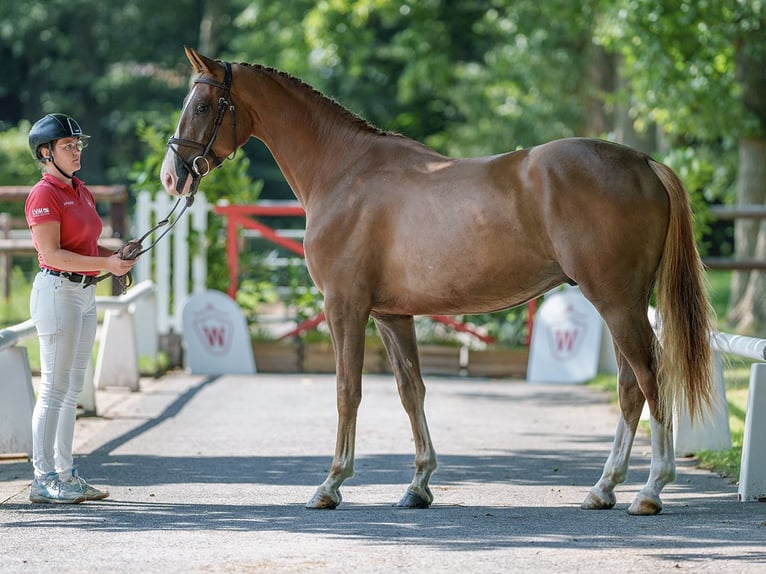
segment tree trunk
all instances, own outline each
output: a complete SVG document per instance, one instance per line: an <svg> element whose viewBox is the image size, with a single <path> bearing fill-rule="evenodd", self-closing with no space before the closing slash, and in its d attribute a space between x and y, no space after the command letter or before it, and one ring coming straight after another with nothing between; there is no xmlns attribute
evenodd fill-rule
<svg viewBox="0 0 766 574"><path fill-rule="evenodd" d="M614 105L606 105L606 96L614 94L616 87L616 68L617 56L607 53L602 47L591 42L589 46L587 71L589 81L585 83L585 123L581 132L584 136L605 138L613 131L615 122Z"/></svg>
<svg viewBox="0 0 766 574"><path fill-rule="evenodd" d="M739 205L763 205L766 201L766 116L766 47L759 34L743 38L737 47L737 77L742 87L742 97L744 106L758 121L760 129L756 135L740 138L737 195ZM763 335L766 327L766 275L761 271L734 272L732 278L728 320L737 332ZM738 258L766 259L766 220L738 220L735 224L735 253Z"/></svg>
<svg viewBox="0 0 766 574"><path fill-rule="evenodd" d="M736 332L764 335L763 330L766 325L766 275L761 271L741 271L733 273L731 287L730 309L727 319L733 325ZM766 201L766 187L763 182L766 181L766 138L741 138L739 146L739 159L737 192L739 205L764 205ZM757 259L766 260L766 222L753 219L742 219L735 222L735 254L738 259Z"/></svg>
<svg viewBox="0 0 766 574"><path fill-rule="evenodd" d="M199 35L199 51L208 57L215 58L220 57L217 53L219 48L218 36L219 28L219 22L222 12L222 4L221 0L204 0L202 17L200 22Z"/></svg>
<svg viewBox="0 0 766 574"><path fill-rule="evenodd" d="M616 141L649 154L653 154L658 151L657 128L653 123L645 133L636 132L634 119L631 113L632 103L630 99L629 79L625 77L625 71L622 65L621 57L618 62L617 87L617 93L626 94L627 99L619 98L616 105L614 134Z"/></svg>

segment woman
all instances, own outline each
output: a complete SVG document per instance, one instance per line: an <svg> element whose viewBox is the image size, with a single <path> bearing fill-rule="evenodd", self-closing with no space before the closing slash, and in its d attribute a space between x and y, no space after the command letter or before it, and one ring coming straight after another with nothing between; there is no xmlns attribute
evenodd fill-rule
<svg viewBox="0 0 766 574"><path fill-rule="evenodd" d="M41 378L32 422L34 478L29 499L36 503L75 503L106 498L110 493L93 487L76 471L72 453L77 401L83 386L95 339L97 323L95 300L96 278L101 269L122 277L131 270L136 260L127 260L97 244L103 224L96 210L93 195L75 174L81 168L81 154L89 138L74 119L63 114L48 114L33 125L29 135L30 149L42 166L42 178L32 189L26 201L25 212L41 268L34 281L30 301L30 312L39 337L41 365Z"/></svg>

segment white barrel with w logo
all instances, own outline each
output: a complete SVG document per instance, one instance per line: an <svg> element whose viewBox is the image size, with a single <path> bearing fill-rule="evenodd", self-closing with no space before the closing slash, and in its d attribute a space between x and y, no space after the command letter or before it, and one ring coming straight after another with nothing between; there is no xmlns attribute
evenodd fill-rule
<svg viewBox="0 0 766 574"><path fill-rule="evenodd" d="M224 293L214 290L208 290L191 296L186 303L183 310L183 325L184 363L187 370L193 374L223 375L228 374L255 374L256 368L246 321L237 303Z"/></svg>

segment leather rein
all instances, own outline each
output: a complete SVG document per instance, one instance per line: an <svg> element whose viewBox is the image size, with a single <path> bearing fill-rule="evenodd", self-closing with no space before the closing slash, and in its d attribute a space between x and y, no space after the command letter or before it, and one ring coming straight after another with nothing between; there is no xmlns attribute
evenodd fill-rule
<svg viewBox="0 0 766 574"><path fill-rule="evenodd" d="M184 138L170 137L167 146L176 156L192 179L189 194L178 198L174 206L165 218L159 222L137 240L132 240L116 251L123 260L133 260L152 249L175 225L185 211L192 205L200 180L211 171L208 155L212 158L216 168L221 167L224 162L211 150L214 144L227 111L231 113L233 149L232 153L224 159L232 159L236 156L237 148L236 110L231 100L230 89L232 81L231 64L223 61L224 71L224 83L205 77L195 78L194 84L203 83L221 89L223 94L218 101L218 107L211 134L206 144ZM202 151L189 162L178 152L178 146L190 147ZM121 286L123 294L132 284L132 271L121 277L114 276ZM147 248L142 247L143 241L160 228L169 225ZM186 200L184 206L171 223L170 219L173 213L184 198ZM96 279L100 281L114 275L112 273L105 273ZM183 185L184 179L179 179L179 186Z"/></svg>

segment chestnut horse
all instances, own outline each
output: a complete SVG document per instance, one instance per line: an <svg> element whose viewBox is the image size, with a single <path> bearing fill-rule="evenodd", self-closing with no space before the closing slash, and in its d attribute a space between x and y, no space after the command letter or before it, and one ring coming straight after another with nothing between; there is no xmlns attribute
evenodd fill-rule
<svg viewBox="0 0 766 574"><path fill-rule="evenodd" d="M310 276L324 296L324 310L336 354L338 428L336 448L329 474L306 506L315 509L334 509L341 501L340 485L353 474L356 424L360 401L365 327L371 315L387 351L403 406L410 420L415 446L415 475L398 506L427 507L434 501L428 482L437 465L424 410L425 387L420 372L413 315L487 313L520 305L563 283L577 285L602 316L612 334L618 367L620 414L613 446L601 476L582 504L583 509L613 508L615 486L626 479L629 457L644 401L651 412L651 466L648 480L627 511L632 514L655 514L661 511L660 491L675 477L671 414L677 401L685 401L693 418L711 405L709 330L713 321L704 290L701 262L694 241L688 194L674 172L643 153L611 142L583 138L563 139L519 151L471 159L449 158L401 135L381 131L292 76L263 66L215 61L187 48L186 53L196 75L162 166L161 183L170 194L193 196L200 179L253 136L266 144L306 213L305 254ZM646 315L654 284L661 323L659 342Z"/></svg>

